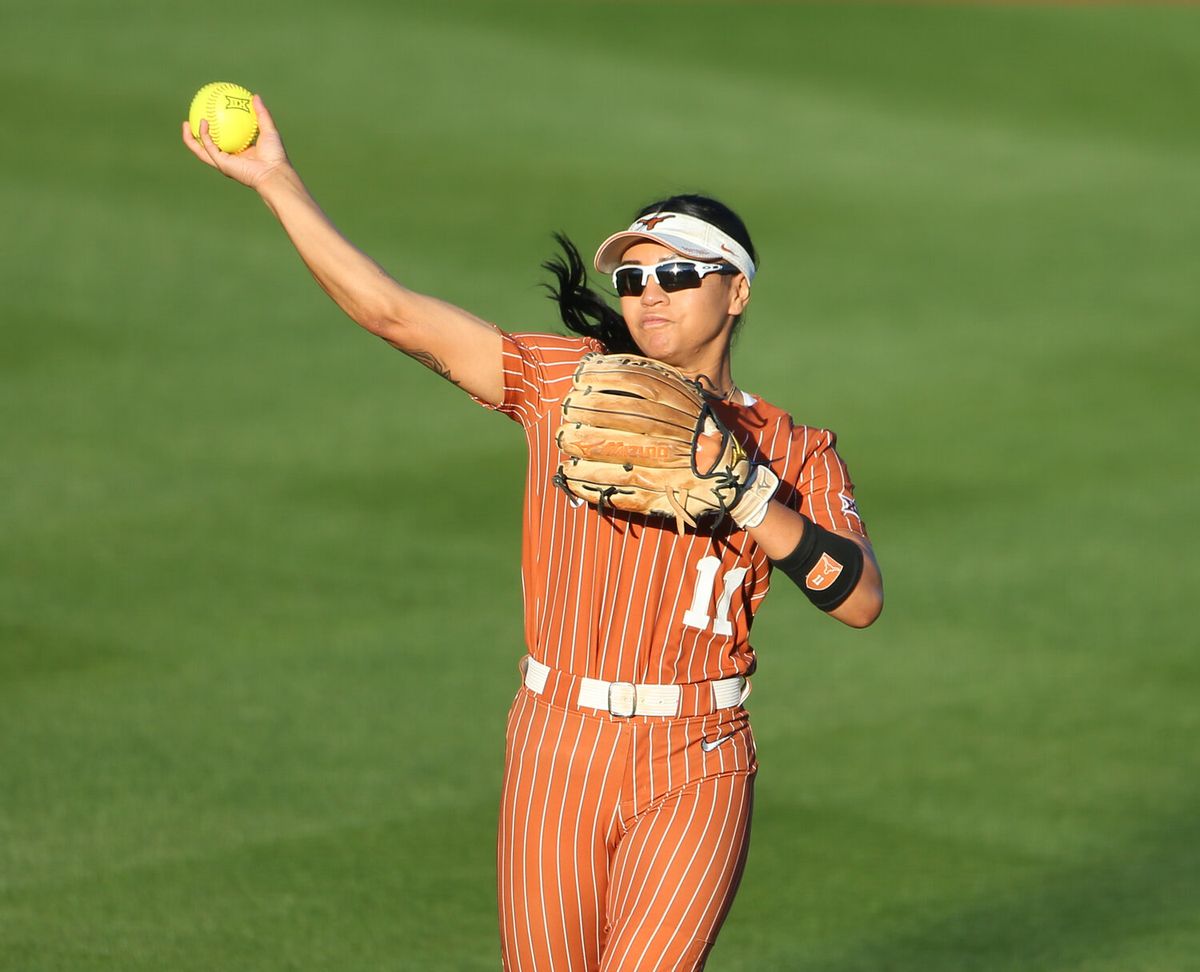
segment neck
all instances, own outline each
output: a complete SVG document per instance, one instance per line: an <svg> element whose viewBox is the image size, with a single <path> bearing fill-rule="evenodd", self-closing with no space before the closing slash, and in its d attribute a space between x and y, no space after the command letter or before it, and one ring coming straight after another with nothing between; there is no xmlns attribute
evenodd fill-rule
<svg viewBox="0 0 1200 972"><path fill-rule="evenodd" d="M698 381L708 391L719 398L726 399L730 398L737 389L732 378L730 357L726 354L722 356L721 360L708 367L700 367L692 369L681 369L685 375Z"/></svg>

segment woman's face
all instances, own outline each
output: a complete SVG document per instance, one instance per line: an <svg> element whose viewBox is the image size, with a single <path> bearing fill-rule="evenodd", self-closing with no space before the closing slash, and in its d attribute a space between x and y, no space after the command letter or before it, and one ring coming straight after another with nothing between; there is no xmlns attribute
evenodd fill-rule
<svg viewBox="0 0 1200 972"><path fill-rule="evenodd" d="M743 312L749 299L749 286L743 274L727 275L711 273L703 277L699 287L671 292L665 292L654 278L648 279L642 295L621 298L621 310L634 340L644 354L684 370L707 366L726 352L735 318ZM634 243L622 255L621 264L651 265L687 258L660 244L650 241Z"/></svg>

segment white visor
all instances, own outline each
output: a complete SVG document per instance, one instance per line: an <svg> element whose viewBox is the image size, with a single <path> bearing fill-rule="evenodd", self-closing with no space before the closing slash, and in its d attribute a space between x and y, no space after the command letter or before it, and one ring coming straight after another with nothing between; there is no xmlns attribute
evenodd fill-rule
<svg viewBox="0 0 1200 972"><path fill-rule="evenodd" d="M621 264L621 257L627 248L640 240L654 241L688 258L718 260L730 263L745 275L748 282L753 280L756 268L748 252L735 240L716 226L697 218L683 214L667 212L659 212L640 217L627 230L612 235L601 244L595 256L594 265L600 273L610 273Z"/></svg>

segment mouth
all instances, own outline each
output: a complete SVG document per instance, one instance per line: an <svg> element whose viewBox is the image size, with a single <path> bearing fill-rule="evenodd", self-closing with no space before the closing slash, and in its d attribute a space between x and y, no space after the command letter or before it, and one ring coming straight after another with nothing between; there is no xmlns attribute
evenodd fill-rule
<svg viewBox="0 0 1200 972"><path fill-rule="evenodd" d="M658 316L650 315L643 318L641 322L642 327L647 328L652 328L661 326L670 323L668 319Z"/></svg>

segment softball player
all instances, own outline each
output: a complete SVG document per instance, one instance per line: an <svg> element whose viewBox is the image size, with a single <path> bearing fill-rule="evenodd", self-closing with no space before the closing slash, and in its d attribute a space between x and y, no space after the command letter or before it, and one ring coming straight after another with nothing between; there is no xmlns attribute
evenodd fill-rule
<svg viewBox="0 0 1200 972"><path fill-rule="evenodd" d="M184 144L202 161L261 194L318 282L354 321L523 426L528 445L522 560L527 655L507 726L506 761L498 834L498 894L503 965L513 971L701 969L737 889L748 847L756 758L745 701L755 662L748 631L776 567L819 608L853 627L871 624L883 606L881 578L832 432L795 424L788 414L734 385L729 343L750 298L757 254L740 218L714 199L684 195L655 203L598 248L594 265L614 277L619 313L588 288L582 260L564 237L564 257L552 263L562 318L576 335L510 334L452 305L405 289L341 236L319 209L291 166L268 110L256 96L261 132L257 145L236 157L221 153L203 128L198 142L183 124ZM752 459L755 501L738 518L678 533L670 521L588 506L555 487L559 404L583 355L596 351L633 351L673 366L707 385L721 417Z"/></svg>

